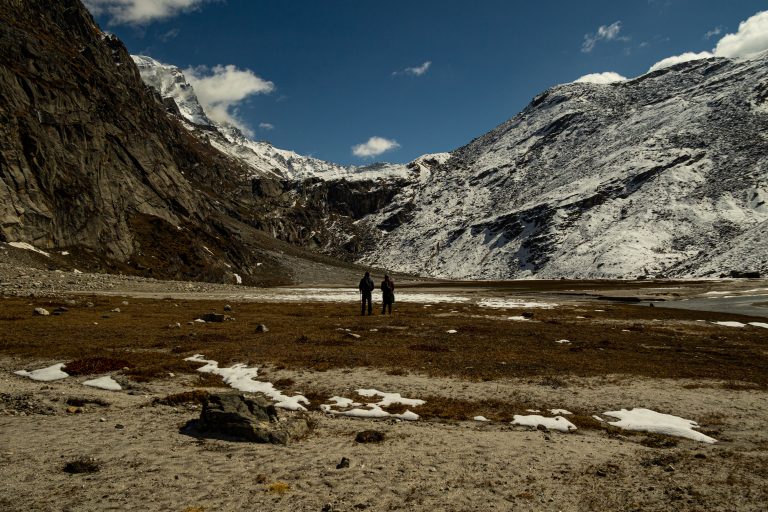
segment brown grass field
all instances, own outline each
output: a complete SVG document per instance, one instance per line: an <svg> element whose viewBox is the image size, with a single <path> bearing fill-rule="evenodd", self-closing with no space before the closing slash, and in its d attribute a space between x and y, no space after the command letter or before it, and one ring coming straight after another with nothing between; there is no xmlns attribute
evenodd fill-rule
<svg viewBox="0 0 768 512"><path fill-rule="evenodd" d="M245 363L263 368L261 376L280 369L325 371L330 369L377 368L396 376L411 373L475 381L520 378L545 386L566 387L570 377L612 376L691 379L733 389L765 389L768 382L768 358L764 329L717 326L709 321L761 319L722 314L615 304L576 304L550 309L531 309L534 318L524 322L507 319L525 310L498 310L471 305L437 304L427 308L419 304L398 303L394 316L357 317L357 304L319 303L297 304L232 303L231 321L188 325L190 321L207 312L223 312L223 302L131 299L126 306L119 297L84 297L59 316L32 316L33 307L55 308L63 303L47 300L3 299L0 322L0 356L17 357L26 362L67 361L67 371L77 375L116 371L137 382L169 378L169 374L194 374L194 387L221 386L220 377L194 373L201 364L182 361L197 352L224 365ZM419 410L424 418L465 420L481 413L502 421L534 404L507 402L471 402L426 396L428 405ZM313 402L313 408L339 389L308 389L305 385L299 390ZM290 378L275 382L280 389L297 392ZM268 325L268 333L255 332L258 324ZM581 426L593 426L587 414ZM569 344L554 343L561 339L571 340Z"/></svg>

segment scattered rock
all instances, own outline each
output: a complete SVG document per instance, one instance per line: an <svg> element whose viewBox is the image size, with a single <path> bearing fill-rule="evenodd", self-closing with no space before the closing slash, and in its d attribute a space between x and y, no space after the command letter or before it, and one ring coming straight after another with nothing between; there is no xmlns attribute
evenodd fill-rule
<svg viewBox="0 0 768 512"><path fill-rule="evenodd" d="M177 322L173 324L168 324L167 328L170 329L176 329L181 328L181 324L178 322Z"/></svg>
<svg viewBox="0 0 768 512"><path fill-rule="evenodd" d="M534 317L534 313L532 312L523 312L521 315L522 317L527 319L531 319Z"/></svg>
<svg viewBox="0 0 768 512"><path fill-rule="evenodd" d="M340 469L347 468L349 467L350 463L349 459L346 457L342 457L341 461L337 464L336 469Z"/></svg>
<svg viewBox="0 0 768 512"><path fill-rule="evenodd" d="M226 312L231 312L232 310L232 306L230 305L225 305L223 309Z"/></svg>
<svg viewBox="0 0 768 512"><path fill-rule="evenodd" d="M354 333L350 332L346 332L348 333L345 333L345 336L357 339L361 338L361 335Z"/></svg>
<svg viewBox="0 0 768 512"><path fill-rule="evenodd" d="M219 313L215 313L211 312L213 313L207 313L203 315L202 315L198 318L201 319L206 322L224 322L225 318L225 315Z"/></svg>
<svg viewBox="0 0 768 512"><path fill-rule="evenodd" d="M115 424L115 429L120 430L124 430L125 428L126 427L122 424Z"/></svg>
<svg viewBox="0 0 768 512"><path fill-rule="evenodd" d="M69 414L80 414L84 412L84 408L79 406L68 406L65 411Z"/></svg>
<svg viewBox="0 0 768 512"><path fill-rule="evenodd" d="M86 457L81 457L81 458L68 462L63 466L63 471L71 474L92 473L100 471L100 465L94 458Z"/></svg>
<svg viewBox="0 0 768 512"><path fill-rule="evenodd" d="M280 420L274 406L265 399L260 397L248 398L241 394L229 393L215 393L207 396L203 401L203 406L199 421L187 424L186 429L193 429L199 432L220 436L226 439L239 440L261 443L287 444L292 440L304 437L310 431L310 425L306 418L301 416Z"/></svg>
<svg viewBox="0 0 768 512"><path fill-rule="evenodd" d="M111 312L116 313L120 313L121 311L122 310L118 307L117 307L113 309L112 308Z"/></svg>
<svg viewBox="0 0 768 512"><path fill-rule="evenodd" d="M378 443L384 441L386 435L382 432L374 430L366 430L357 433L355 441L359 443Z"/></svg>
<svg viewBox="0 0 768 512"><path fill-rule="evenodd" d="M268 332L269 330L267 326L263 324L258 324L256 327L255 331L259 333L261 333Z"/></svg>
<svg viewBox="0 0 768 512"><path fill-rule="evenodd" d="M49 311L41 307L39 307L34 309L33 314L37 316L48 316L50 315Z"/></svg>
<svg viewBox="0 0 768 512"><path fill-rule="evenodd" d="M129 304L129 302L127 301L122 301L121 305L122 304L124 306L130 305Z"/></svg>

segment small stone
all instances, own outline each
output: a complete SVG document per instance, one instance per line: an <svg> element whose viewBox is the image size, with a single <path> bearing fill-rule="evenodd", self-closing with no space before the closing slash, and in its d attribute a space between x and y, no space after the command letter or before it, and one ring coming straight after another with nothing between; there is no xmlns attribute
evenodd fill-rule
<svg viewBox="0 0 768 512"><path fill-rule="evenodd" d="M359 443L378 443L384 441L386 435L382 432L374 430L366 430L357 433L356 436L355 441Z"/></svg>
<svg viewBox="0 0 768 512"><path fill-rule="evenodd" d="M95 307L94 306L94 303L92 302L86 302L86 307L91 308Z"/></svg>
<svg viewBox="0 0 768 512"><path fill-rule="evenodd" d="M111 312L116 313L120 313L121 311L122 310L118 307L113 309L112 308Z"/></svg>
<svg viewBox="0 0 768 512"><path fill-rule="evenodd" d="M129 304L129 302L127 301L123 301L120 303L124 306L130 305Z"/></svg>
<svg viewBox="0 0 768 512"><path fill-rule="evenodd" d="M118 430L124 430L125 428L126 427L122 424L115 424L115 426L114 428Z"/></svg>
<svg viewBox="0 0 768 512"><path fill-rule="evenodd" d="M84 412L84 410L82 407L74 406L68 406L66 410L67 414L79 414Z"/></svg>
<svg viewBox="0 0 768 512"><path fill-rule="evenodd" d="M101 422L105 422L107 421L106 418L102 417L98 420Z"/></svg>
<svg viewBox="0 0 768 512"><path fill-rule="evenodd" d="M232 310L232 306L230 305L225 305L223 308L223 310L227 312L231 312Z"/></svg>
<svg viewBox="0 0 768 512"><path fill-rule="evenodd" d="M263 324L257 324L255 331L261 333L268 332L269 330L267 326Z"/></svg>
<svg viewBox="0 0 768 512"><path fill-rule="evenodd" d="M199 317L203 320L206 322L224 322L225 316L225 315L217 313L207 313Z"/></svg>
<svg viewBox="0 0 768 512"><path fill-rule="evenodd" d="M48 316L50 315L49 311L43 308L39 307L34 309L33 314L37 316Z"/></svg>
<svg viewBox="0 0 768 512"><path fill-rule="evenodd" d="M341 461L337 464L336 469L340 469L347 468L349 467L350 463L349 459L346 457L342 457Z"/></svg>
<svg viewBox="0 0 768 512"><path fill-rule="evenodd" d="M361 335L354 333L350 332L346 332L345 335L352 338L357 339L361 338Z"/></svg>

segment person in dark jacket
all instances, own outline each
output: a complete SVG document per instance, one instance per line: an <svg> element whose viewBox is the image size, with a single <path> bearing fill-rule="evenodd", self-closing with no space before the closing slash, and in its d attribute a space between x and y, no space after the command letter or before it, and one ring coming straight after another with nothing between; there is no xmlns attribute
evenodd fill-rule
<svg viewBox="0 0 768 512"><path fill-rule="evenodd" d="M372 292L375 287L374 283L370 276L369 272L365 272L364 276L359 283L359 289L361 296L361 315L365 315L366 307L366 301L367 303L367 309L368 315L372 315Z"/></svg>
<svg viewBox="0 0 768 512"><path fill-rule="evenodd" d="M388 309L390 316L392 313L392 305L395 299L394 295L394 291L395 287L393 280L386 274L381 284L381 288L383 295L383 303L382 316Z"/></svg>

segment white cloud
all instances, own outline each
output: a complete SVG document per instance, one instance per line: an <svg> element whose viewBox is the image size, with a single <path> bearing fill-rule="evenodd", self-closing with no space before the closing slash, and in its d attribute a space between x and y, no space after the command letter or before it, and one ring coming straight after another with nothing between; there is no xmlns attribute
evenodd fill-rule
<svg viewBox="0 0 768 512"><path fill-rule="evenodd" d="M650 68L649 72L665 68L684 62L713 57L725 57L730 58L749 57L764 51L768 50L768 11L762 11L741 22L736 33L723 36L717 43L714 49L710 52L706 51L697 53L689 52L679 55L666 58L656 63ZM715 31L709 31L707 35L711 34Z"/></svg>
<svg viewBox="0 0 768 512"><path fill-rule="evenodd" d="M197 9L204 3L211 0L85 0L85 4L92 14L109 16L109 24L145 24L157 20L168 18L184 12Z"/></svg>
<svg viewBox="0 0 768 512"><path fill-rule="evenodd" d="M373 136L365 143L356 145L352 147L352 153L356 156L363 158L377 156L389 151L399 148L401 145L394 140L390 140L377 136Z"/></svg>
<svg viewBox="0 0 768 512"><path fill-rule="evenodd" d="M685 62L709 58L714 56L712 53L705 51L700 53L688 52L680 55L668 57L654 64L647 72L651 72L666 68Z"/></svg>
<svg viewBox="0 0 768 512"><path fill-rule="evenodd" d="M269 131L274 129L274 125L270 123L265 122L261 122L259 125L259 128L263 130Z"/></svg>
<svg viewBox="0 0 768 512"><path fill-rule="evenodd" d="M722 27L718 26L706 32L704 36L705 39L709 39L715 36L717 36L721 34L723 29Z"/></svg>
<svg viewBox="0 0 768 512"><path fill-rule="evenodd" d="M253 133L244 122L237 117L237 106L251 95L270 93L275 89L273 82L262 79L249 70L242 70L233 65L218 65L210 69L204 66L185 69L184 73L187 79L194 89L199 101L210 118L216 121L232 124L249 136L253 136Z"/></svg>
<svg viewBox="0 0 768 512"><path fill-rule="evenodd" d="M603 25L599 27L596 33L592 34L585 34L581 50L584 53L588 53L592 51L598 42L602 40L609 41L618 39L621 40L628 40L624 37L618 37L621 30L621 21L617 21L609 25Z"/></svg>
<svg viewBox="0 0 768 512"><path fill-rule="evenodd" d="M714 50L715 56L732 58L741 57L747 57L763 51L768 50L768 11L764 11L756 14L740 24L737 33L733 34L727 34L719 40Z"/></svg>
<svg viewBox="0 0 768 512"><path fill-rule="evenodd" d="M627 78L615 72L603 72L601 73L595 73L584 75L573 82L575 83L609 84L628 80Z"/></svg>
<svg viewBox="0 0 768 512"><path fill-rule="evenodd" d="M426 61L419 66L406 68L400 71L394 71L391 76L396 76L402 74L406 74L414 76L422 76L428 71L432 64L432 61Z"/></svg>

